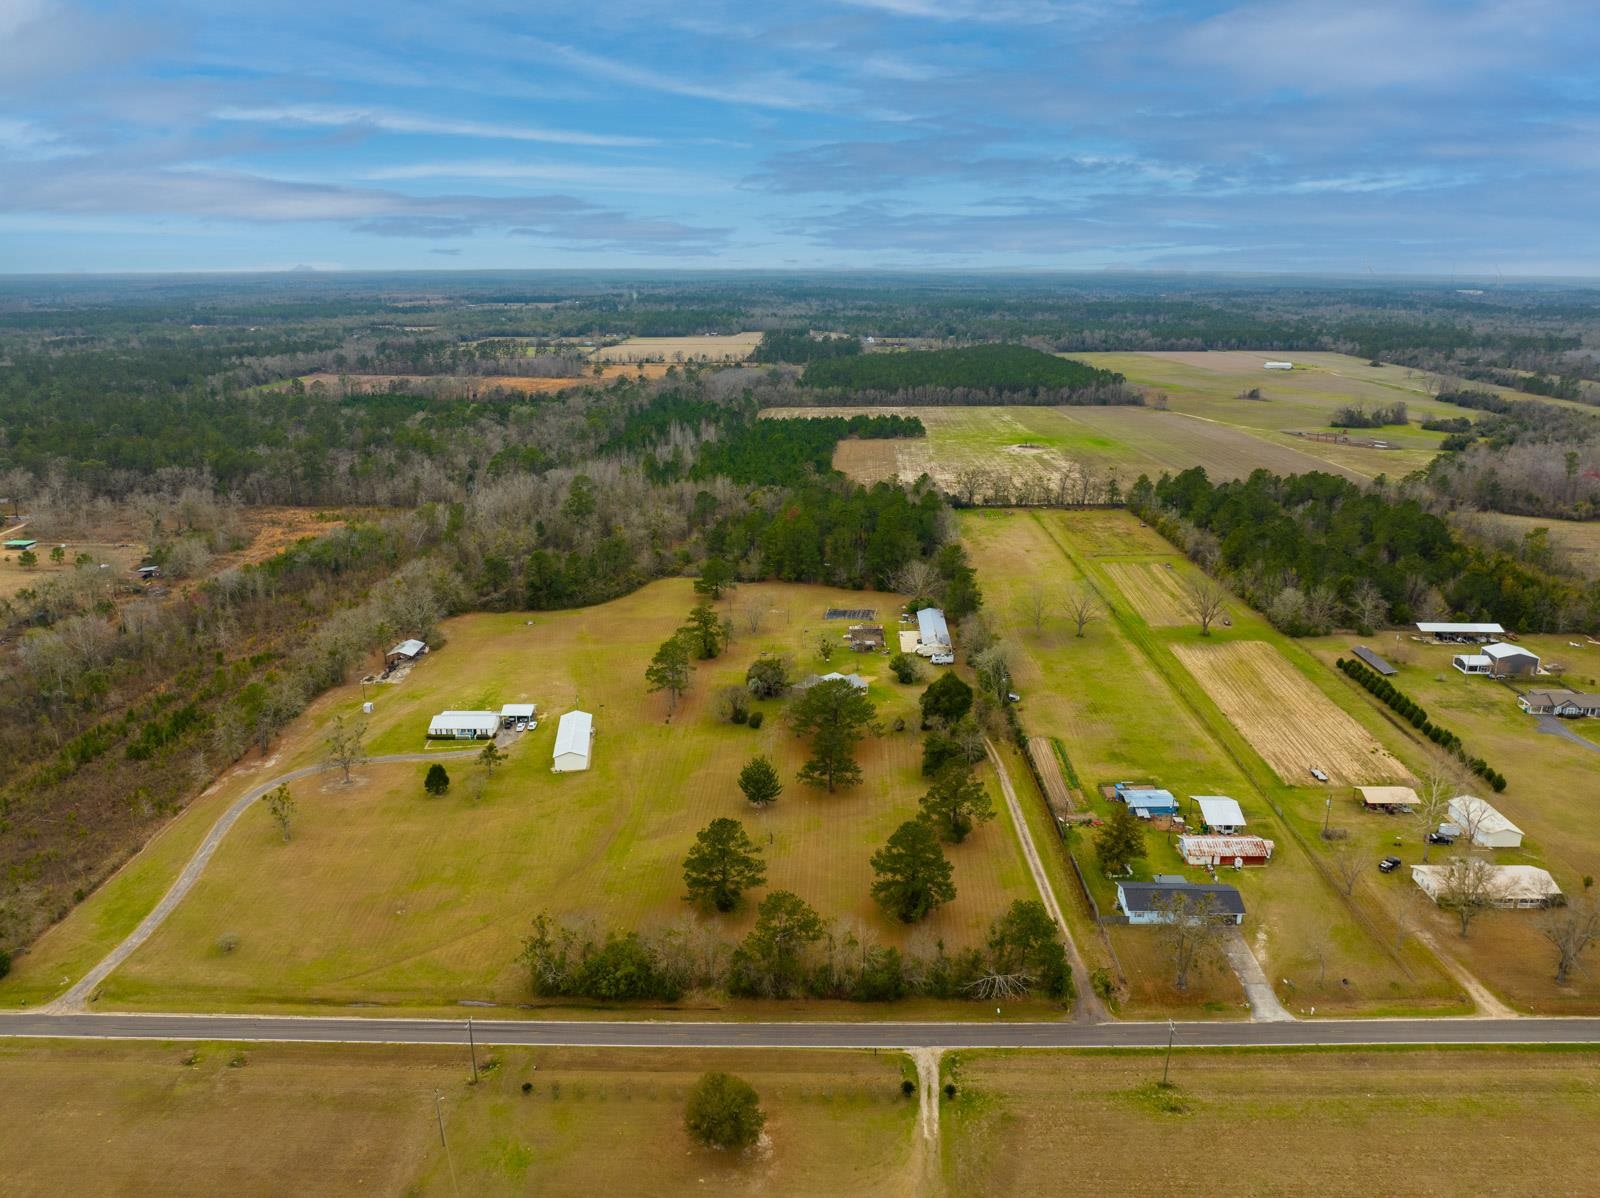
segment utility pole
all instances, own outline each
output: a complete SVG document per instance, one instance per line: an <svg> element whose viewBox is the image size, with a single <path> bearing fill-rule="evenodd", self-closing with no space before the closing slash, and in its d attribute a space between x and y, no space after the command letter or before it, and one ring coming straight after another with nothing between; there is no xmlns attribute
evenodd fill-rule
<svg viewBox="0 0 1600 1198"><path fill-rule="evenodd" d="M1165 1087L1169 1084L1170 1064L1175 1033L1175 1022L1169 1018L1169 1037L1161 1086Z"/></svg>
<svg viewBox="0 0 1600 1198"><path fill-rule="evenodd" d="M479 1079L475 1050L475 1041L471 1017L469 1016L467 1023L467 1027L469 1039L469 1052L471 1057L472 1075L472 1081L475 1086Z"/></svg>
<svg viewBox="0 0 1600 1198"><path fill-rule="evenodd" d="M446 1136L442 1115L442 1097L436 1088L435 1093L435 1106L436 1118L443 1148L446 1156L448 1168L452 1184L452 1191L456 1198L460 1198L460 1192Z"/></svg>
<svg viewBox="0 0 1600 1198"><path fill-rule="evenodd" d="M1331 820L1331 795L1325 798L1325 818L1324 827L1322 831L1322 839L1328 840L1329 825Z"/></svg>

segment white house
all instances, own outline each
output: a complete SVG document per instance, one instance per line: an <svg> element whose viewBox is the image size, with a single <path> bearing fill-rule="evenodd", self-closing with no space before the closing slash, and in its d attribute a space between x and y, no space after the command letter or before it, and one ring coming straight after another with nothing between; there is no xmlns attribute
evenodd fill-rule
<svg viewBox="0 0 1600 1198"><path fill-rule="evenodd" d="M1233 835L1245 826L1247 822L1238 803L1234 799L1224 796L1191 796L1200 810L1201 822L1210 833L1221 835Z"/></svg>
<svg viewBox="0 0 1600 1198"><path fill-rule="evenodd" d="M428 737L436 738L468 740L492 738L500 727L500 715L491 711L444 711L433 717L428 730Z"/></svg>
<svg viewBox="0 0 1600 1198"><path fill-rule="evenodd" d="M922 608L916 614L918 625L918 654L928 658L934 664L954 664L953 648L946 618L942 610L935 608Z"/></svg>
<svg viewBox="0 0 1600 1198"><path fill-rule="evenodd" d="M1505 909L1543 908L1560 905L1563 900L1562 893L1549 872L1541 868L1523 865L1491 865L1487 886L1494 906ZM1437 903L1442 889L1448 888L1451 865L1419 865L1412 866L1413 880L1428 897Z"/></svg>
<svg viewBox="0 0 1600 1198"><path fill-rule="evenodd" d="M575 710L564 713L560 719L553 754L553 772L581 771L589 768L593 735L593 717L590 713Z"/></svg>
<svg viewBox="0 0 1600 1198"><path fill-rule="evenodd" d="M1224 884L1199 884L1180 881L1162 881L1144 882L1118 881L1116 904L1131 924L1154 924L1172 921L1174 900L1180 896L1193 905L1207 904L1217 922L1241 924L1245 913L1242 897L1235 887Z"/></svg>
<svg viewBox="0 0 1600 1198"><path fill-rule="evenodd" d="M1522 846L1523 832L1494 807L1481 799L1470 795L1463 795L1452 799L1448 805L1448 821L1458 826L1481 848L1516 848Z"/></svg>

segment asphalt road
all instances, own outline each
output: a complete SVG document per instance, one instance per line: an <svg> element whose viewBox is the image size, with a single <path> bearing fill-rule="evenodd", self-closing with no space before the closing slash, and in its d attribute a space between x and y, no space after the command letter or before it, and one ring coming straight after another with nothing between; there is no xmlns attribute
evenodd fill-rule
<svg viewBox="0 0 1600 1198"><path fill-rule="evenodd" d="M478 1044L595 1047L807 1048L1159 1047L1167 1044L1168 1024L1158 1022L1059 1023L764 1023L524 1021L473 1020L473 1033ZM0 1015L0 1037L51 1037L162 1040L214 1040L347 1043L467 1044L467 1021L370 1018L136 1014L60 1014L25 1012ZM1300 1021L1294 1023L1188 1022L1175 1024L1175 1043L1189 1047L1493 1044L1600 1044L1600 1018L1462 1019Z"/></svg>

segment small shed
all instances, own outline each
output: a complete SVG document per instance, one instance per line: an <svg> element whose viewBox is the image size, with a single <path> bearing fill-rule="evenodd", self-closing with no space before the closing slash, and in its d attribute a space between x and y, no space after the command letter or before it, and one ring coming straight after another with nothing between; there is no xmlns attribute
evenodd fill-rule
<svg viewBox="0 0 1600 1198"><path fill-rule="evenodd" d="M517 723L531 723L536 717L536 704L528 703L511 703L502 705L500 716L503 724L509 727Z"/></svg>
<svg viewBox="0 0 1600 1198"><path fill-rule="evenodd" d="M821 682L840 681L848 682L856 690L867 690L869 684L863 676L854 673L846 674L834 672L822 675L809 675L795 686L797 690L807 690Z"/></svg>
<svg viewBox="0 0 1600 1198"><path fill-rule="evenodd" d="M135 573L140 580L147 581L160 577L161 571L159 565L149 564L145 564L136 568Z"/></svg>
<svg viewBox="0 0 1600 1198"><path fill-rule="evenodd" d="M26 538L15 538L7 540L3 543L3 548L8 551L27 551L33 549L38 543L36 539Z"/></svg>
<svg viewBox="0 0 1600 1198"><path fill-rule="evenodd" d="M1562 905L1565 900L1561 890L1548 870L1526 865L1493 865L1487 884L1493 906L1503 909L1536 909ZM1450 865L1418 865L1412 867L1413 880L1428 897L1437 903L1442 891L1449 886Z"/></svg>
<svg viewBox="0 0 1600 1198"><path fill-rule="evenodd" d="M1484 646L1483 655L1491 660L1490 672L1493 676L1502 677L1537 673L1540 660L1537 655L1526 649L1516 645L1504 643L1495 643Z"/></svg>
<svg viewBox="0 0 1600 1198"><path fill-rule="evenodd" d="M1448 805L1448 820L1463 829L1478 846L1486 848L1516 848L1522 845L1523 831L1491 805L1477 796L1463 795L1452 799Z"/></svg>
<svg viewBox="0 0 1600 1198"><path fill-rule="evenodd" d="M1365 810L1389 814L1410 813L1420 801L1414 789L1404 786L1359 786L1355 788Z"/></svg>
<svg viewBox="0 0 1600 1198"><path fill-rule="evenodd" d="M553 772L570 772L587 770L590 765L593 731L593 717L591 713L575 710L563 714L559 721L553 755Z"/></svg>
<svg viewBox="0 0 1600 1198"><path fill-rule="evenodd" d="M1147 819L1157 816L1172 816L1178 813L1178 802L1170 791L1150 785L1119 782L1114 784L1113 795L1117 800L1124 802L1133 813L1140 818Z"/></svg>
<svg viewBox="0 0 1600 1198"><path fill-rule="evenodd" d="M460 711L446 710L433 717L428 730L428 738L470 740L493 738L500 726L500 716L492 711Z"/></svg>
<svg viewBox="0 0 1600 1198"><path fill-rule="evenodd" d="M1170 908L1175 896L1183 896L1193 903L1209 903L1219 922L1241 924L1245 913L1242 897L1236 888L1230 885L1164 881L1142 882L1123 882L1117 884L1116 907L1125 914L1131 924L1152 924L1168 922L1172 919Z"/></svg>
<svg viewBox="0 0 1600 1198"><path fill-rule="evenodd" d="M1238 803L1229 796L1190 796L1199 808L1201 822L1209 833L1231 836L1245 826L1247 822Z"/></svg>
<svg viewBox="0 0 1600 1198"><path fill-rule="evenodd" d="M1178 851L1188 865L1211 868L1261 866L1270 862L1275 846L1273 841L1251 836L1244 837L1212 835L1183 835L1178 837Z"/></svg>
<svg viewBox="0 0 1600 1198"><path fill-rule="evenodd" d="M1415 624L1419 632L1435 640L1459 643L1482 643L1506 634L1501 624L1489 622L1431 622L1425 621Z"/></svg>
<svg viewBox="0 0 1600 1198"><path fill-rule="evenodd" d="M1352 650L1353 655L1382 676L1387 677L1396 675L1399 670L1366 646L1355 646Z"/></svg>
<svg viewBox="0 0 1600 1198"><path fill-rule="evenodd" d="M1278 360L1268 360L1263 363L1263 369L1278 371L1292 371L1294 368L1292 361Z"/></svg>
<svg viewBox="0 0 1600 1198"><path fill-rule="evenodd" d="M428 651L428 646L422 641L418 639L408 639L393 647L385 656L388 662L407 662L414 661Z"/></svg>

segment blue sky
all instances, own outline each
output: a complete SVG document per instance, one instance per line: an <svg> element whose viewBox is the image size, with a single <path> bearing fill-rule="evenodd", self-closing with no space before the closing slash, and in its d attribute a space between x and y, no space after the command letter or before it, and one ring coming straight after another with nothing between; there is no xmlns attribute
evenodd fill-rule
<svg viewBox="0 0 1600 1198"><path fill-rule="evenodd" d="M370 3L0 0L0 271L616 267L891 267L1600 275L1600 4L1562 0L1290 0L1244 3L1167 0L812 0L808 2Z"/></svg>

